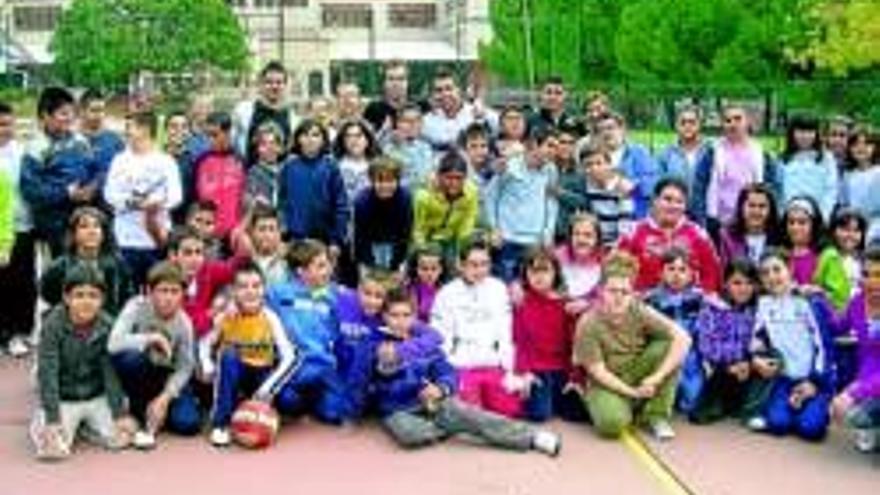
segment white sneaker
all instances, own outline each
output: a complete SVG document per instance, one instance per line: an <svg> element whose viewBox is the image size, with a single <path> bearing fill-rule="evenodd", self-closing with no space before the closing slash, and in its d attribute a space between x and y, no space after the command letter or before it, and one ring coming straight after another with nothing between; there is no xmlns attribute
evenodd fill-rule
<svg viewBox="0 0 880 495"><path fill-rule="evenodd" d="M857 429L855 432L855 446L858 451L864 453L870 453L876 450L878 446L878 431L873 429Z"/></svg>
<svg viewBox="0 0 880 495"><path fill-rule="evenodd" d="M219 447L225 447L230 445L231 441L229 430L225 428L214 428L211 432L210 437L210 441L214 446Z"/></svg>
<svg viewBox="0 0 880 495"><path fill-rule="evenodd" d="M20 358L26 356L30 351L25 339L19 336L13 336L10 340L7 346L7 351L9 355L16 358Z"/></svg>
<svg viewBox="0 0 880 495"><path fill-rule="evenodd" d="M135 433L133 440L134 447L140 450L150 450L156 447L156 438L154 434L144 430L140 430Z"/></svg>
<svg viewBox="0 0 880 495"><path fill-rule="evenodd" d="M533 449L546 454L551 457L555 457L558 456L561 450L561 438L558 434L545 430L540 430L535 433L532 442Z"/></svg>
<svg viewBox="0 0 880 495"><path fill-rule="evenodd" d="M674 439L676 434L669 421L662 419L655 419L649 423L649 431L657 440L666 441Z"/></svg>
<svg viewBox="0 0 880 495"><path fill-rule="evenodd" d="M761 416L754 416L748 420L746 424L749 429L756 432L761 432L767 430L767 423L765 418Z"/></svg>

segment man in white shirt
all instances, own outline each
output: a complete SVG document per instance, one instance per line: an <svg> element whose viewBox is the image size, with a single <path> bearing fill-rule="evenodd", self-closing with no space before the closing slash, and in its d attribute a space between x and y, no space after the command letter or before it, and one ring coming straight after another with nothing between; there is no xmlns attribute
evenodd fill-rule
<svg viewBox="0 0 880 495"><path fill-rule="evenodd" d="M422 135L436 150L443 150L455 145L462 131L474 122L483 122L488 125L493 135L497 133L498 125L498 114L492 110L484 107L483 103L479 100L469 103L462 100L460 90L452 73L441 68L434 76L432 86L432 102L433 110L424 116Z"/></svg>

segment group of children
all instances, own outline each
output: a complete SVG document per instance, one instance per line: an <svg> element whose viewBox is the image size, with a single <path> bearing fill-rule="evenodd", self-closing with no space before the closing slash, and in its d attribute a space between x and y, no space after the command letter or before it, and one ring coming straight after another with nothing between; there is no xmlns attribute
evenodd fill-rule
<svg viewBox="0 0 880 495"><path fill-rule="evenodd" d="M740 106L727 107L724 142L706 150L693 142L693 108L680 116L681 151L666 151L658 161L625 138L624 119L604 109L583 126L535 121L523 108L508 105L497 117L443 100L431 112L433 131L457 125L458 141L434 146L422 137L423 107L409 103L393 108L381 130L358 118L329 129L316 118L293 123L270 98L256 102L245 120L218 111L186 126L186 114L167 117L165 152L154 141L159 122L149 111L128 117L124 150L95 124L86 137L72 131L74 100L64 88L48 88L39 100L40 132L22 148L11 137L12 108L0 106L0 256L8 329L15 333L33 320L34 242L46 243L53 257L39 277L39 294L52 308L41 320L36 362L40 402L31 430L38 457L64 458L83 431L109 448L152 448L161 429L192 436L208 426L211 444L228 446L233 410L246 398L272 403L285 418L305 414L338 426L376 415L398 444L417 448L462 432L503 448L559 454L561 438L536 424L554 418L591 423L599 434L616 438L629 424L642 424L660 439L673 438L673 409L699 425L735 415L752 430L822 439L833 417L855 429L860 450L877 448L880 404L880 251L868 245L876 219L865 183L876 168L876 138L865 130L853 132L850 165L841 174L812 121L794 120L781 165L752 141L735 138L745 117ZM447 91L452 77L442 72L435 79L435 91ZM285 73L272 64L260 74L268 80ZM17 335L10 335L9 351L27 349ZM91 92L81 103L91 109L101 99ZM684 227L701 248L678 238Z"/></svg>

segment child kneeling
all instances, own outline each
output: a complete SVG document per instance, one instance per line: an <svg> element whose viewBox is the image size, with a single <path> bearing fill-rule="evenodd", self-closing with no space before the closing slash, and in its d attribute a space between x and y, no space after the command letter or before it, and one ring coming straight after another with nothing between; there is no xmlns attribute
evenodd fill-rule
<svg viewBox="0 0 880 495"><path fill-rule="evenodd" d="M265 286L263 276L259 267L252 263L245 263L237 268L233 280L233 292L234 308L218 316L214 330L200 342L200 357L203 373L208 377L214 374L215 362L211 356L214 346L218 348L219 373L215 382L215 394L210 441L216 446L227 446L231 440L229 430L232 415L241 395L252 395L255 400L271 402L295 365L295 353L278 316L264 305Z"/></svg>
<svg viewBox="0 0 880 495"><path fill-rule="evenodd" d="M39 346L38 387L40 407L31 424L31 436L35 446L37 457L43 460L56 460L68 457L81 426L87 427L90 438L108 449L124 448L129 444L134 426L125 413L125 397L106 348L113 321L102 309L105 286L101 273L84 264L77 264L67 272L63 286L63 302L51 311L44 322Z"/></svg>
<svg viewBox="0 0 880 495"><path fill-rule="evenodd" d="M561 440L557 434L483 410L460 401L454 397L457 385L455 372L439 345L431 349L426 347L420 356L411 356L409 360L400 358L392 362L377 360L373 375L374 398L385 427L397 443L408 448L427 446L458 434L467 434L483 441L488 445L520 451L536 450L555 457L561 449ZM384 317L387 326L377 333L376 345L386 342L400 343L423 337L434 330L415 321L415 309L412 301L404 291L392 291L386 298Z"/></svg>

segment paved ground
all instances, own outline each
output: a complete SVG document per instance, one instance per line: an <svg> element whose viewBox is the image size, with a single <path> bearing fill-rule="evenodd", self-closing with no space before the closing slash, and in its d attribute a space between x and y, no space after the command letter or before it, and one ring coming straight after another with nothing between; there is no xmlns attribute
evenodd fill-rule
<svg viewBox="0 0 880 495"><path fill-rule="evenodd" d="M500 452L456 442L417 452L401 452L374 426L343 431L303 421L286 427L274 448L260 453L233 449L218 452L201 439L162 438L158 450L152 453L128 452L112 454L89 448L63 464L46 465L32 460L26 436L31 400L26 364L0 357L0 477L3 495L126 493L134 495L304 493L457 495L476 494L643 494L666 493L729 494L787 493L812 494L875 492L880 483L880 458L857 455L838 434L823 445L811 445L792 439L779 440L746 433L731 423L702 429L680 424L678 440L669 444L642 443L600 441L582 426L552 424L565 435L563 455L554 461L540 455Z"/></svg>

